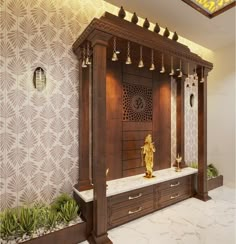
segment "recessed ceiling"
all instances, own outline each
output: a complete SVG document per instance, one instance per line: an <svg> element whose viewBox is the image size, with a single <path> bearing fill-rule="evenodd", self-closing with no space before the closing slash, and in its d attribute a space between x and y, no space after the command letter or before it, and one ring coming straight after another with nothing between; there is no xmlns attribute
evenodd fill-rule
<svg viewBox="0 0 236 244"><path fill-rule="evenodd" d="M204 15L209 18L212 18L228 10L233 7L235 7L236 3L235 0L181 0L186 3L190 6Z"/></svg>
<svg viewBox="0 0 236 244"><path fill-rule="evenodd" d="M140 0L131 1L123 0L104 0L119 7L122 6L131 13L136 12L139 17L146 18L146 16L150 22L157 23L164 28L167 27L172 32L176 31L179 35L197 43L212 50L215 50L231 44L235 44L235 7L211 19L207 18L185 3L180 0L150 0L146 1Z"/></svg>

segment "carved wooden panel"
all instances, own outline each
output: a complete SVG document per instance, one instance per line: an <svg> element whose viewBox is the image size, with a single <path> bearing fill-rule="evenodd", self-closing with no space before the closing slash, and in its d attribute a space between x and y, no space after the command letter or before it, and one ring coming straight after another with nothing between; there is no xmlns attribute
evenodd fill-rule
<svg viewBox="0 0 236 244"><path fill-rule="evenodd" d="M152 121L152 89L148 87L140 85L133 84L127 83L123 83L123 121L134 121L139 122Z"/></svg>

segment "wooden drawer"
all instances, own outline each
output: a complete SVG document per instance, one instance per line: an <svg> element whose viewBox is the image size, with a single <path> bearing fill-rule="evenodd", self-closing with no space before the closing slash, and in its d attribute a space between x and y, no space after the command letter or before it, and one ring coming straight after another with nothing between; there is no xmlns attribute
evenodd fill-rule
<svg viewBox="0 0 236 244"><path fill-rule="evenodd" d="M112 228L114 227L130 221L153 211L154 209L154 201L153 186L149 186L149 187L142 188L114 196L108 198L108 228Z"/></svg>
<svg viewBox="0 0 236 244"><path fill-rule="evenodd" d="M127 201L131 203L136 201L139 200L145 199L146 195L153 194L153 186L150 186L142 188L127 192L123 193L113 196L109 197L108 202L109 200L109 204L112 205L117 204L123 202L127 202Z"/></svg>
<svg viewBox="0 0 236 244"><path fill-rule="evenodd" d="M179 178L158 184L155 187L155 209L159 209L180 201L190 197L193 193L193 187L192 183L191 176L186 176Z"/></svg>
<svg viewBox="0 0 236 244"><path fill-rule="evenodd" d="M125 223L151 212L154 210L154 204L153 193L148 195L143 199L139 199L132 203L128 201L119 203L108 207L108 228L112 228L114 227Z"/></svg>
<svg viewBox="0 0 236 244"><path fill-rule="evenodd" d="M155 189L158 190L160 190L170 188L174 189L180 187L182 187L190 183L190 177L188 176L184 176L186 177L183 177L171 180L158 184Z"/></svg>

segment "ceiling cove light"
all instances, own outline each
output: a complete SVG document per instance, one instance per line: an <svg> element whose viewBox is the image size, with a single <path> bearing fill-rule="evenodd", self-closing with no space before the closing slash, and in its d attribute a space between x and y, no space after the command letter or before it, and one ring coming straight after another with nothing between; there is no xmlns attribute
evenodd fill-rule
<svg viewBox="0 0 236 244"><path fill-rule="evenodd" d="M196 10L209 18L212 18L226 11L235 6L236 6L236 4L235 0L181 0Z"/></svg>

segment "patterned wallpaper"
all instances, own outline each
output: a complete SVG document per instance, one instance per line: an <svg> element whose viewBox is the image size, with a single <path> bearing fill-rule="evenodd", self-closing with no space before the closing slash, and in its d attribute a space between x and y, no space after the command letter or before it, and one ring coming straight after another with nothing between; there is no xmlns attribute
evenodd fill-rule
<svg viewBox="0 0 236 244"><path fill-rule="evenodd" d="M185 116L184 120L185 128L185 150L184 148L185 154L185 163L190 164L193 162L198 162L198 84L194 80L192 76L189 81L185 82ZM176 132L177 134L176 127L176 105L177 91L176 80L173 78L171 78L171 165L175 162L177 151L176 142ZM190 105L190 95L192 94L195 96L192 108ZM191 86L194 82L195 86ZM189 87L186 87L188 83Z"/></svg>
<svg viewBox="0 0 236 244"><path fill-rule="evenodd" d="M0 0L0 127L0 209L31 203L35 201L50 203L60 192L72 193L72 186L77 182L78 174L78 84L78 62L72 51L71 46L81 32L95 16L101 16L105 10L114 11L111 7L101 0ZM32 80L34 69L40 65L46 72L47 80L46 90L40 92L34 89Z"/></svg>
<svg viewBox="0 0 236 244"><path fill-rule="evenodd" d="M185 81L185 134L185 161L188 165L192 163L193 162L197 163L198 161L198 83L194 81L192 75L188 82ZM194 98L192 106L190 104L190 95L193 94ZM186 87L188 83L189 87ZM195 86L192 85L194 82Z"/></svg>

